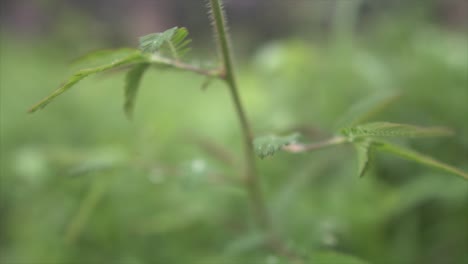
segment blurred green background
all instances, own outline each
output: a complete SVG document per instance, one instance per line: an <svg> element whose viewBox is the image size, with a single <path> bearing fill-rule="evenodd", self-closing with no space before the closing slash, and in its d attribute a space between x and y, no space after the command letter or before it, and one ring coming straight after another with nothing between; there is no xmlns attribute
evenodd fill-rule
<svg viewBox="0 0 468 264"><path fill-rule="evenodd" d="M123 74L115 72L86 79L42 111L33 115L25 114L28 108L51 91L72 72L68 62L93 49L136 45L138 36L177 25L188 27L194 42L193 59L215 63L214 46L203 1L24 1L1 2L0 65L0 166L1 193L0 216L0 264L71 263L263 263L267 264L284 263L282 258L261 248L262 235L255 228L244 191L238 182L238 169L231 165L242 153L238 125L226 88L218 81L202 92L203 78L189 73L150 71L144 76L133 121L128 121L123 114ZM401 93L401 98L372 120L452 127L457 135L451 138L413 140L402 143L468 171L468 5L466 1L356 1L238 1L227 3L242 97L256 135L300 130L305 140L312 142L332 135L337 121L353 103L373 95L393 91ZM352 147L340 147L299 155L283 153L258 162L266 197L276 228L291 249L313 257L316 251L342 252L375 264L451 264L468 263L468 184L463 179L380 153L365 178L356 177L357 166Z"/></svg>

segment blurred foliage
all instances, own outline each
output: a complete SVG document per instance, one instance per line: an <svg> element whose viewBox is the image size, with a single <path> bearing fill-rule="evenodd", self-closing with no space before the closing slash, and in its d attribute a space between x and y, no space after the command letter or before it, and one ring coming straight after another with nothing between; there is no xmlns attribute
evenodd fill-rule
<svg viewBox="0 0 468 264"><path fill-rule="evenodd" d="M32 116L25 114L28 107L48 93L67 72L68 50L57 49L53 41L34 45L2 35L0 73L0 166L1 194L0 217L0 263L149 263L287 263L282 257L273 255L260 247L263 237L256 229L234 166L239 149L239 131L228 94L220 82L215 82L205 91L199 91L204 78L190 74L148 71L142 80L133 122L128 122L121 112L124 76L115 73L115 78L88 78L45 110ZM359 99L367 96L398 92L402 97L372 120L449 127L456 131L455 137L402 143L466 170L468 166L468 103L468 37L427 25L410 24L403 18L400 22L381 22L366 33L346 42L341 37L339 45L332 40L312 43L299 40L276 41L260 47L252 61L240 65L240 88L257 135L298 131L312 141L323 138L333 131L337 120ZM357 167L352 147L345 147L298 155L281 153L258 162L275 225L289 247L319 263L342 263L336 252L354 256L348 263L406 263L449 264L468 263L468 184L459 178L389 156L378 155L364 178L355 177Z"/></svg>

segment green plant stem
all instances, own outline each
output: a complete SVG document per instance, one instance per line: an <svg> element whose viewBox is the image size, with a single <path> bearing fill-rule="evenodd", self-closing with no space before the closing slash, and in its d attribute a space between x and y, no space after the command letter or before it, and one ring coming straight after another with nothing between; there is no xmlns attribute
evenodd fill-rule
<svg viewBox="0 0 468 264"><path fill-rule="evenodd" d="M221 54L224 73L224 78L229 88L236 112L240 122L243 137L246 172L245 173L247 190L250 198L258 224L264 231L272 232L271 223L267 208L263 197L256 169L253 142L252 132L243 107L239 94L233 67L228 35L226 28L224 13L221 6L220 0L210 0L210 5L218 40L220 56Z"/></svg>
<svg viewBox="0 0 468 264"><path fill-rule="evenodd" d="M262 192L258 175L256 169L253 141L253 137L250 126L248 121L239 95L233 66L230 46L225 21L225 16L221 6L220 0L210 0L210 6L213 18L214 25L217 32L219 51L221 54L223 67L221 75L228 85L231 95L241 127L244 144L245 170L246 188L252 205L257 222L260 228L266 233L268 245L274 251L288 258L294 263L303 263L301 258L294 252L290 251L279 238L276 234L273 228L270 215L267 208Z"/></svg>

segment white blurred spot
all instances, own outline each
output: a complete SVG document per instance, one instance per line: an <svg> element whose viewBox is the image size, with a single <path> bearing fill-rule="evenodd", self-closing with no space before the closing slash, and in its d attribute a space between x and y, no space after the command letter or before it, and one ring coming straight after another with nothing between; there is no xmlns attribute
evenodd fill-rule
<svg viewBox="0 0 468 264"><path fill-rule="evenodd" d="M192 172L197 173L201 173L205 171L206 167L206 162L203 160L200 159L196 159L191 162L191 168Z"/></svg>
<svg viewBox="0 0 468 264"><path fill-rule="evenodd" d="M320 228L322 233L321 238L323 244L330 247L335 247L338 243L338 239L336 235L336 224L330 221L323 221Z"/></svg>
<svg viewBox="0 0 468 264"><path fill-rule="evenodd" d="M14 157L13 168L15 173L26 180L31 183L37 183L41 181L43 177L47 174L47 161L43 153L36 149L32 148L22 148L16 152Z"/></svg>

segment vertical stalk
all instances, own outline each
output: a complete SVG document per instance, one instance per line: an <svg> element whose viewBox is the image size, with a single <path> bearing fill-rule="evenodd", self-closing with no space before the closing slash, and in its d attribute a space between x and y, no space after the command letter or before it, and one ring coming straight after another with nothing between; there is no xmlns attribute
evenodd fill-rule
<svg viewBox="0 0 468 264"><path fill-rule="evenodd" d="M335 0L335 6L334 15L332 18L334 41L335 45L340 48L345 48L352 47L352 43L354 36L354 31L356 27L358 20L358 16L359 8L363 1L361 0L349 0L347 1Z"/></svg>
<svg viewBox="0 0 468 264"><path fill-rule="evenodd" d="M232 61L231 51L224 12L221 5L221 0L210 0L210 6L213 18L213 21L217 34L220 56L222 57L222 61L224 73L224 79L228 86L241 127L244 147L246 187L248 192L249 198L251 202L258 225L266 232L271 233L271 224L270 220L261 189L256 169L252 134L251 129L244 110L239 94Z"/></svg>

